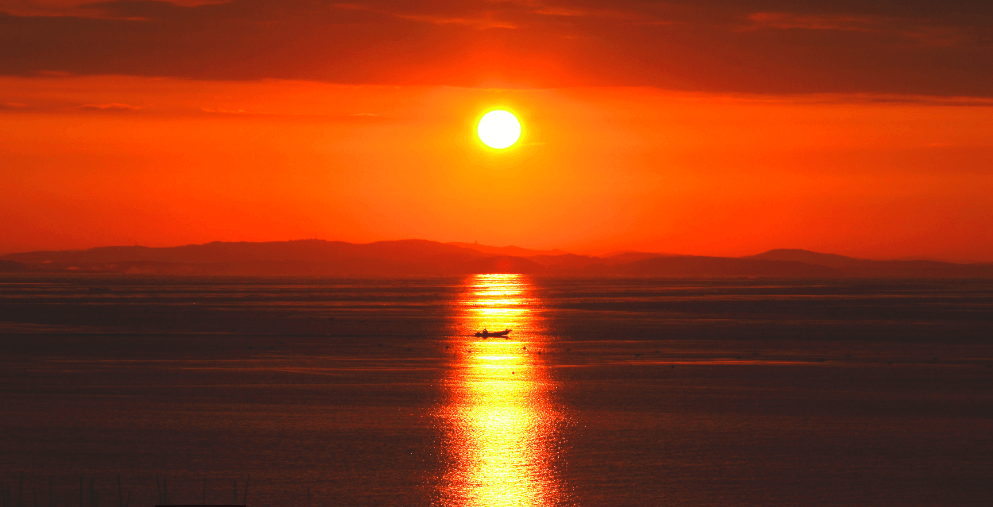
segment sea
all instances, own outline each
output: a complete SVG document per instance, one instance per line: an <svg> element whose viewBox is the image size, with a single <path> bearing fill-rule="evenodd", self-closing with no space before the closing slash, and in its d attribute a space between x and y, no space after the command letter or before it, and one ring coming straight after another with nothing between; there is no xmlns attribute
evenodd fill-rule
<svg viewBox="0 0 993 507"><path fill-rule="evenodd" d="M244 504L254 506L732 506L850 505L855 506L989 506L993 499L993 279L689 279L544 277L500 274L453 277L301 278L182 277L0 274L0 498L5 506L146 506L170 504ZM506 337L475 336L483 331L511 330Z"/></svg>

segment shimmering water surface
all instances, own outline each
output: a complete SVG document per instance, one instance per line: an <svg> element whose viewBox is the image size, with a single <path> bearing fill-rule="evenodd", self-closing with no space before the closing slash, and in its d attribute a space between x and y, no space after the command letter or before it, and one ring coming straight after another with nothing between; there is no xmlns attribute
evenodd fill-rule
<svg viewBox="0 0 993 507"><path fill-rule="evenodd" d="M79 477L93 478L100 505L119 505L117 476L132 505L153 505L157 499L156 475L167 480L170 503L231 503L237 479L240 503L249 474L249 505L308 505L334 505L989 505L993 471L993 282L970 280L693 280L538 278L519 275L479 275L459 278L314 279L296 278L7 277L0 279L0 478L17 499L19 474L24 471L24 506L48 502L49 486L61 506L79 501ZM513 329L508 338L472 336L481 329Z"/></svg>

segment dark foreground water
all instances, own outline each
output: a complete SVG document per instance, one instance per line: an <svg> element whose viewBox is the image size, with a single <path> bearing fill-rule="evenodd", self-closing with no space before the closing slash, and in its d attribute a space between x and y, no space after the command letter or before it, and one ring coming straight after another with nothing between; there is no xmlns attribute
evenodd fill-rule
<svg viewBox="0 0 993 507"><path fill-rule="evenodd" d="M132 507L157 503L156 475L165 480L169 503L233 502L235 480L240 504L249 475L248 505L308 505L337 505L991 505L993 489L993 281L843 281L584 279L493 275L462 278L301 279L70 277L8 277L0 279L0 476L15 506L24 471L23 505L49 505L49 475L58 506L77 505L82 475L87 506L91 477L101 506L119 506L117 475ZM513 330L509 339L472 337L481 328Z"/></svg>

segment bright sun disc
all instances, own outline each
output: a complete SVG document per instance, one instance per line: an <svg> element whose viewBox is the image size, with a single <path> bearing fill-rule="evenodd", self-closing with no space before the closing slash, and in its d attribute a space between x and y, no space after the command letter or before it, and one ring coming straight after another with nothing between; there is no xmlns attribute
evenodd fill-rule
<svg viewBox="0 0 993 507"><path fill-rule="evenodd" d="M488 146L497 149L503 149L512 145L519 139L521 132L521 125L515 116L507 111L499 110L494 110L483 116L478 125L478 135L481 141Z"/></svg>

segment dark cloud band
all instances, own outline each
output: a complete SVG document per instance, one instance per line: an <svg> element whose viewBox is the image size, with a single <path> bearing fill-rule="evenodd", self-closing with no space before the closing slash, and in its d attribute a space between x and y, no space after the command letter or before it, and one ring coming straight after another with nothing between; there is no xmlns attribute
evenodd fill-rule
<svg viewBox="0 0 993 507"><path fill-rule="evenodd" d="M993 3L906 2L895 8L892 3L755 1L749 2L497 2L344 2L235 0L187 7L159 1L118 1L83 4L54 15L0 14L0 75L31 75L43 72L169 76L199 79L302 79L344 83L549 87L584 85L640 85L689 90L773 93L874 93L993 97Z"/></svg>

